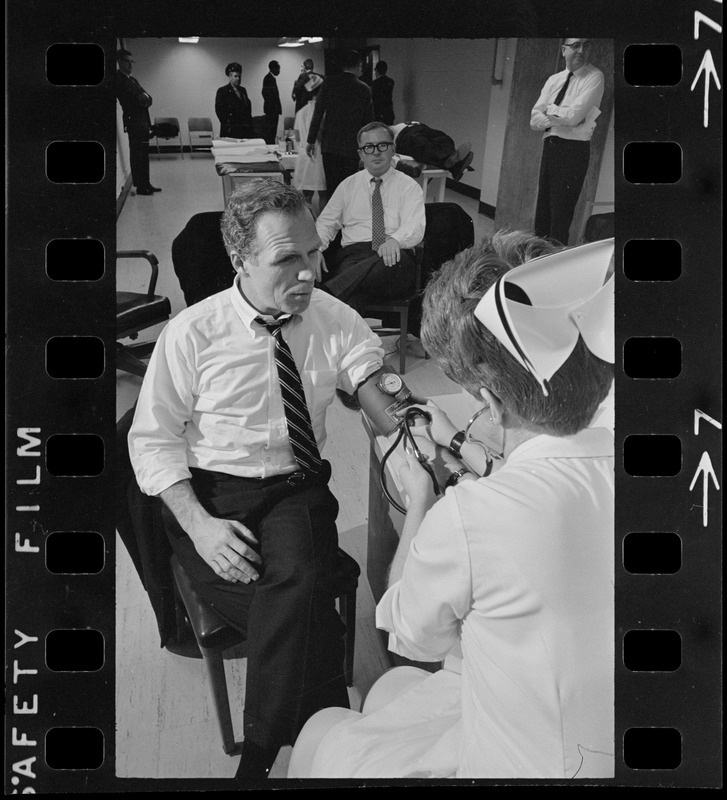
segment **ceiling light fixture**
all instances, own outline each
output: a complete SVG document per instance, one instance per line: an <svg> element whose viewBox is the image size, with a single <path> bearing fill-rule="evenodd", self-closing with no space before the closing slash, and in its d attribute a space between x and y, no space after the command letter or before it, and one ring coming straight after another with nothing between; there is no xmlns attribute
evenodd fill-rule
<svg viewBox="0 0 727 800"><path fill-rule="evenodd" d="M181 43L198 43L200 37L198 36L193 36L191 37L179 37L178 40Z"/></svg>
<svg viewBox="0 0 727 800"><path fill-rule="evenodd" d="M318 43L323 41L323 37L300 37L302 41L311 44Z"/></svg>
<svg viewBox="0 0 727 800"><path fill-rule="evenodd" d="M304 41L297 37L282 37L278 42L277 46L282 47L299 47L304 45Z"/></svg>

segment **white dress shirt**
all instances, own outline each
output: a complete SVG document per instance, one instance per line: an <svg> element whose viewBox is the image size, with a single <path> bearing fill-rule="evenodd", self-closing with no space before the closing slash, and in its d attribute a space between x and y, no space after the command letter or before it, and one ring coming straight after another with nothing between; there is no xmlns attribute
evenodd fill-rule
<svg viewBox="0 0 727 800"><path fill-rule="evenodd" d="M324 250L335 237L339 229L343 229L341 245L372 241L372 220L371 199L374 187L371 173L363 169L343 181L337 188L316 221L316 226ZM381 195L384 212L385 234L397 240L402 249L411 249L423 240L426 223L423 192L420 185L413 179L392 167L382 176Z"/></svg>
<svg viewBox="0 0 727 800"><path fill-rule="evenodd" d="M594 131L604 90L604 76L602 71L590 64L586 64L574 72L560 105L556 106L554 101L568 76L568 69L564 70L548 78L532 111L530 125L533 130L548 130L543 137L554 136L577 141L590 141ZM545 114L555 114L561 119L555 123Z"/></svg>
<svg viewBox="0 0 727 800"><path fill-rule="evenodd" d="M274 336L253 320L260 314L242 296L236 279L234 286L182 311L166 325L156 345L145 376L129 438L131 460L141 490L154 496L178 481L190 478L190 466L242 477L268 477L298 470L290 445L276 364ZM314 290L309 308L282 328L300 373L314 432L321 452L326 440L325 415L338 387L349 393L384 363L382 343L352 308L320 290Z"/></svg>
<svg viewBox="0 0 727 800"><path fill-rule="evenodd" d="M498 471L476 481L465 481L452 488L432 507L412 542L401 579L387 590L377 606L376 626L390 632L389 650L418 661L446 660L443 668L369 714L352 716L329 729L317 750L311 777L606 778L614 775L614 438L605 428L590 428L568 437L536 436L517 447Z"/></svg>

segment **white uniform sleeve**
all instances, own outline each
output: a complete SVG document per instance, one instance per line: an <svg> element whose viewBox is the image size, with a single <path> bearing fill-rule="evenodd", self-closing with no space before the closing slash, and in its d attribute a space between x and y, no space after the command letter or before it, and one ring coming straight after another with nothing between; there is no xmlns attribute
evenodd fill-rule
<svg viewBox="0 0 727 800"><path fill-rule="evenodd" d="M409 659L424 661L440 661L459 642L460 624L471 608L473 594L469 550L454 492L449 491L428 513L413 541L400 580L389 588L378 604L376 614L377 627L390 632L389 649Z"/></svg>

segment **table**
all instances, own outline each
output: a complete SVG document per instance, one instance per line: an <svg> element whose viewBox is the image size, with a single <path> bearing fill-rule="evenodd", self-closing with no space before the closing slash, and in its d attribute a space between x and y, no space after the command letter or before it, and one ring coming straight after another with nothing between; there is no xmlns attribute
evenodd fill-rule
<svg viewBox="0 0 727 800"><path fill-rule="evenodd" d="M426 202L429 183L436 182L436 202L444 202L444 198L446 185L446 178L450 175L449 171L443 169L425 168L417 180L422 187L424 196Z"/></svg>

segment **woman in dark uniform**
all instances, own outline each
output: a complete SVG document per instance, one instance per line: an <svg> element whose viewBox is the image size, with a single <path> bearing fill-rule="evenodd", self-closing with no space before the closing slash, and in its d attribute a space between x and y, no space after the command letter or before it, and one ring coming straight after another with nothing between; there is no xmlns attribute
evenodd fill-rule
<svg viewBox="0 0 727 800"><path fill-rule="evenodd" d="M251 104L245 88L240 85L241 79L241 65L235 61L227 65L225 72L228 77L229 83L216 91L215 110L221 125L220 138L253 138L253 130Z"/></svg>

